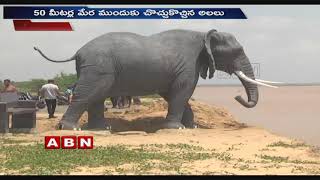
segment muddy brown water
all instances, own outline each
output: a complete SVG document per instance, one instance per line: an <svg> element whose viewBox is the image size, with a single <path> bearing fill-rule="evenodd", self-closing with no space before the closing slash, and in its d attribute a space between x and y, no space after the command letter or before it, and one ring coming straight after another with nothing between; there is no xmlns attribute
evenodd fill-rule
<svg viewBox="0 0 320 180"><path fill-rule="evenodd" d="M196 99L213 105L222 106L229 110L239 121L251 125L261 127L278 134L298 139L303 140L309 144L320 146L320 111L319 107L320 95L320 86L282 86L277 89L263 87L259 87L259 100L258 104L255 108L249 109L242 106L236 101L234 100L234 96L241 95L246 99L245 91L242 86L198 86L192 96Z"/></svg>

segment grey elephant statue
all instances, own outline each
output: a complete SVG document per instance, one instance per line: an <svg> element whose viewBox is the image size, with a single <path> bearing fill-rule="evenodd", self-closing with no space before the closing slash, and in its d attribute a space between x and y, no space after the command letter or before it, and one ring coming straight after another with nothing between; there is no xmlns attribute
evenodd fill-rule
<svg viewBox="0 0 320 180"><path fill-rule="evenodd" d="M268 84L273 82L255 79L253 69L241 45L232 34L218 31L213 29L207 32L200 32L188 30L169 30L148 36L144 36L133 33L125 32L111 32L100 36L92 40L79 49L71 58L62 61L52 60L45 55L38 48L34 47L45 59L54 62L66 62L75 60L78 79L78 83L74 91L74 96L70 105L59 123L59 129L72 129L79 128L78 122L81 115L86 111L88 112L88 128L93 129L109 129L110 125L104 116L104 101L107 97L118 96L140 96L152 94L158 94L168 102L168 111L163 127L172 129L191 128L195 127L193 112L188 102L194 91L200 76L204 79L213 77L215 70L223 71L230 74L234 74L238 76L246 91L248 100L244 100L241 96L234 97L240 104L248 108L251 108L257 105L259 95L257 85L262 85L272 87L276 87Z"/></svg>

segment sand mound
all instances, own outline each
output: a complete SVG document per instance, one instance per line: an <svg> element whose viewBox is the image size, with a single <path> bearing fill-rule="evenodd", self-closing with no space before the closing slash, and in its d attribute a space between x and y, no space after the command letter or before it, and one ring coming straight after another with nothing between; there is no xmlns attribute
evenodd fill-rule
<svg viewBox="0 0 320 180"><path fill-rule="evenodd" d="M120 109L116 109L108 108L105 113L105 117L109 120L112 126L112 130L116 132L125 131L137 131L154 132L161 129L163 123L164 123L167 112L167 104L164 100L160 99L149 99L148 101L144 101L140 106L134 105L130 108ZM194 112L195 120L198 125L198 127L207 129L220 128L228 128L237 129L241 128L246 127L245 124L239 123L225 108L209 105L198 101L190 100L190 104ZM55 125L58 123L61 118L61 114L56 118L48 120L46 115L42 114L39 114L37 120L38 131L43 132L53 130L55 129ZM80 120L80 124L82 129L86 129L88 116L87 117L87 113L84 113Z"/></svg>
<svg viewBox="0 0 320 180"><path fill-rule="evenodd" d="M164 100L160 99L154 99L139 106L133 106L127 109L108 109L104 115L110 120L113 130L114 131L139 131L154 132L160 129L162 124L165 120L165 117L167 113L167 104ZM196 122L200 128L205 128L209 129L216 128L240 128L245 127L245 125L236 121L236 120L226 109L205 104L194 100L190 100L190 104L194 112ZM87 121L87 114L84 114L80 121L84 128L85 128Z"/></svg>
<svg viewBox="0 0 320 180"><path fill-rule="evenodd" d="M190 101L190 103L194 112L195 116L195 120L198 125L202 128L210 128L208 129L215 128L241 128L246 127L246 125L237 121L227 109L220 107L209 105L201 102L195 101Z"/></svg>

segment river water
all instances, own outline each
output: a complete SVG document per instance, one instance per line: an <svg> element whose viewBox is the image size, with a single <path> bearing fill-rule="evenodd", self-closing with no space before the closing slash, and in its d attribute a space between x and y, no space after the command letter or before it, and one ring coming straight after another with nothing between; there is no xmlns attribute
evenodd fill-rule
<svg viewBox="0 0 320 180"><path fill-rule="evenodd" d="M247 99L244 88L241 86L198 86L193 94L193 98L210 104L227 108L239 121L247 124L264 128L274 133L297 139L303 140L309 144L320 146L320 110L319 106L320 98L320 86L280 86L280 88L276 89L264 87L259 87L259 101L256 107L249 109L242 106L236 101L234 99L235 96L242 95L244 99Z"/></svg>

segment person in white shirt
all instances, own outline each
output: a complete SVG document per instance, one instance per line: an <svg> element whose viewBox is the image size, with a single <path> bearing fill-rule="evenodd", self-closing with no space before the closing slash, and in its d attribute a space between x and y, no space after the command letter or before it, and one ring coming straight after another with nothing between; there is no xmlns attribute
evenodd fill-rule
<svg viewBox="0 0 320 180"><path fill-rule="evenodd" d="M48 83L42 86L42 87L40 90L40 97L45 99L49 116L49 118L54 118L55 109L56 109L57 98L60 94L58 86L54 84L54 80L48 80Z"/></svg>

